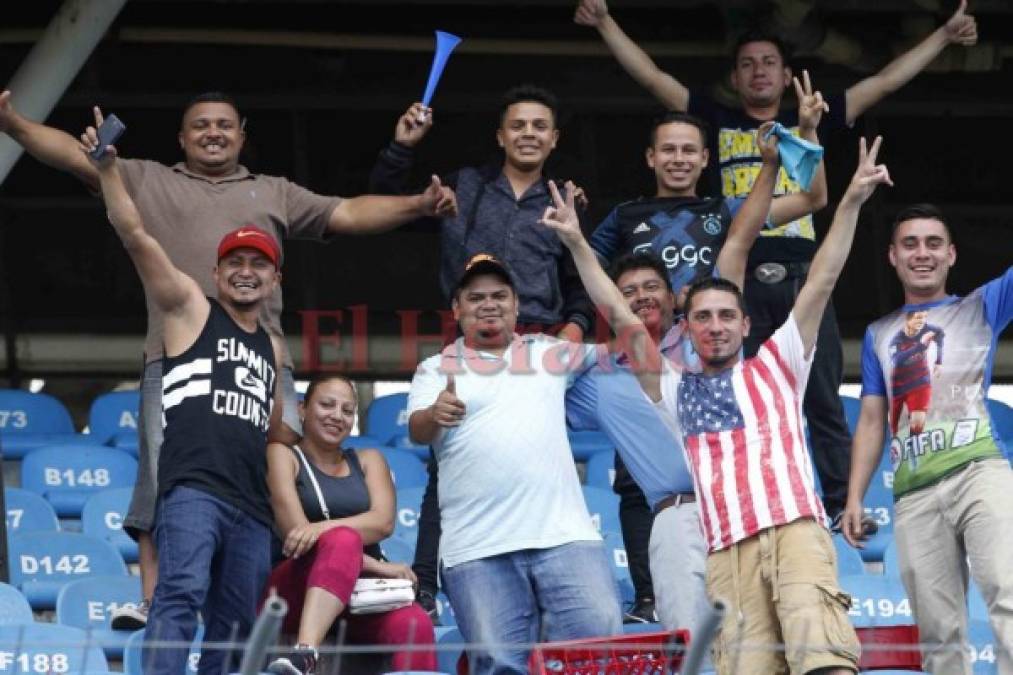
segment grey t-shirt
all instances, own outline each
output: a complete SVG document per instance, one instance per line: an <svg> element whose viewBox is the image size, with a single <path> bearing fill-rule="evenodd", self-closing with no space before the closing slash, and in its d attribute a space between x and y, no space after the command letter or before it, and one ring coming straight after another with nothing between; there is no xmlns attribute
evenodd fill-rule
<svg viewBox="0 0 1013 675"><path fill-rule="evenodd" d="M217 246L224 235L240 226L252 224L274 235L280 241L287 237L322 240L326 237L329 218L342 198L317 195L281 177L252 174L242 165L230 176L214 180L192 173L181 163L169 167L153 160L119 160L119 168L127 189L137 206L147 230L163 247L174 265L197 282L206 295L215 297L217 292L212 273L216 263ZM157 360L163 356L163 315L147 293L148 322L145 349L145 362ZM280 286L265 306L261 321L270 334L281 337L282 296ZM292 367L291 358L286 349L283 354L284 365Z"/></svg>

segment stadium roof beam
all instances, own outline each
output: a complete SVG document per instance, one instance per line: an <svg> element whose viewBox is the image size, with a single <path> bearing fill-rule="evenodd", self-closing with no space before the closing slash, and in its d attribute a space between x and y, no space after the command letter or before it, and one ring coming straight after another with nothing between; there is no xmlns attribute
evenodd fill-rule
<svg viewBox="0 0 1013 675"><path fill-rule="evenodd" d="M20 112L30 119L44 120L50 113L122 8L127 0L66 0L49 24L41 38L34 46L8 85L16 98ZM0 183L1 185L24 149L4 135L0 140Z"/></svg>

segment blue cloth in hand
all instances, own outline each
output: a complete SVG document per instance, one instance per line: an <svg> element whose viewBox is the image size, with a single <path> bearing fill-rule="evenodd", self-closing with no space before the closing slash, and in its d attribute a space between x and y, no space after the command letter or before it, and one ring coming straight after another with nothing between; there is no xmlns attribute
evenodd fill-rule
<svg viewBox="0 0 1013 675"><path fill-rule="evenodd" d="M779 140L778 147L781 165L785 168L789 176L800 185L803 190L808 191L812 181L815 171L823 157L824 150L822 146L807 141L796 136L787 128L779 122L775 122L773 126L765 136L765 141L772 134L776 134Z"/></svg>

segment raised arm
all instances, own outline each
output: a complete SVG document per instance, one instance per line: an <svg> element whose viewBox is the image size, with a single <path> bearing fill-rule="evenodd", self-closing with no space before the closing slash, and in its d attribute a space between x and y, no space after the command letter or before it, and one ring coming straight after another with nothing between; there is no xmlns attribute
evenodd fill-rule
<svg viewBox="0 0 1013 675"><path fill-rule="evenodd" d="M331 214L328 228L330 232L337 234L372 234L384 232L411 221L424 217L441 217L454 215L457 211L456 196L449 187L443 186L438 176L432 175L430 184L422 194L408 196L394 196L364 195L342 200Z"/></svg>
<svg viewBox="0 0 1013 675"><path fill-rule="evenodd" d="M644 87L669 109L685 112L688 107L690 94L688 89L672 76L660 69L647 53L625 34L609 13L605 0L581 0L575 14L574 21L579 24L596 28L615 58L631 77Z"/></svg>
<svg viewBox="0 0 1013 675"><path fill-rule="evenodd" d="M864 137L860 139L858 167L838 207L826 237L816 253L805 283L799 293L793 311L807 355L811 352L826 305L850 251L861 206L871 196L877 185L884 183L892 185L886 165L876 165L876 160L882 140L878 135L868 151Z"/></svg>
<svg viewBox="0 0 1013 675"><path fill-rule="evenodd" d="M660 381L660 353L642 322L631 310L619 290L603 270L595 253L583 236L574 204L574 185L569 182L565 185L566 197L561 196L554 182L550 181L549 186L554 205L547 208L540 222L554 230L571 253L582 281L591 299L608 320L625 352L630 355L636 365L633 369L643 389L653 401L661 400Z"/></svg>
<svg viewBox="0 0 1013 675"><path fill-rule="evenodd" d="M769 220L774 225L781 225L801 218L820 210L827 205L828 193L825 169L825 162L821 160L815 171L809 190L781 196L774 200L771 206ZM829 107L818 90L814 92L808 72L804 69L802 83L796 76L793 80L799 107L799 130L802 139L818 144L817 129L823 113L829 111Z"/></svg>
<svg viewBox="0 0 1013 675"><path fill-rule="evenodd" d="M914 47L896 58L878 73L857 83L846 90L846 114L847 122L850 126L863 112L888 95L906 84L926 67L950 44L969 46L977 43L977 26L973 16L966 14L967 0L961 0L959 7L949 20Z"/></svg>
<svg viewBox="0 0 1013 675"><path fill-rule="evenodd" d="M94 161L89 155L98 145L96 129L104 121L101 112L97 106L94 110L95 127L88 127L81 137L77 152L95 169L108 217L136 268L147 293L163 312L174 315L190 310L197 312L202 301L206 304L203 294L195 281L175 267L158 241L145 230L142 219L122 180L117 164L115 147L109 145L102 160Z"/></svg>
<svg viewBox="0 0 1013 675"><path fill-rule="evenodd" d="M757 144L763 161L749 194L732 221L725 241L722 245L716 263L716 268L722 277L731 281L741 289L744 285L745 273L749 252L767 220L772 207L773 193L780 164L776 136L765 137L774 122L765 122L757 131Z"/></svg>
<svg viewBox="0 0 1013 675"><path fill-rule="evenodd" d="M412 104L396 122L393 139L389 145L381 151L370 173L369 186L369 193L385 195L402 195L407 191L407 184L414 154L414 147L423 139L433 124L433 111L419 102Z"/></svg>
<svg viewBox="0 0 1013 675"><path fill-rule="evenodd" d="M97 168L79 151L78 142L68 133L30 120L20 115L13 107L10 90L5 90L0 95L0 132L4 132L20 145L33 157L42 163L57 169L71 173L94 191L99 190L99 178Z"/></svg>

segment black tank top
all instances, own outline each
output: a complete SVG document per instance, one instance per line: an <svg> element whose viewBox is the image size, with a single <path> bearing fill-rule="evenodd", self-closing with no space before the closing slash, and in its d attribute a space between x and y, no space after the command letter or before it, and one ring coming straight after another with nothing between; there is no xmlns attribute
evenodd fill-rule
<svg viewBox="0 0 1013 675"><path fill-rule="evenodd" d="M269 526L273 523L266 482L266 444L276 378L276 367L271 340L262 326L251 334L242 329L216 300L209 298L210 310L207 321L195 343L180 356L164 358L162 400L164 436L158 467L159 494L163 494L176 485L184 485L212 494Z"/></svg>
<svg viewBox="0 0 1013 675"><path fill-rule="evenodd" d="M337 477L325 473L315 466L307 455L306 459L320 488L332 520L357 515L369 510L370 500L363 471L355 450L343 449L342 452L350 470L349 476ZM325 520L318 497L311 480L306 476L306 469L297 452L293 450L299 465L299 470L296 477L296 490L305 515L310 522L317 522ZM377 543L363 547L365 553L379 560L381 553Z"/></svg>

